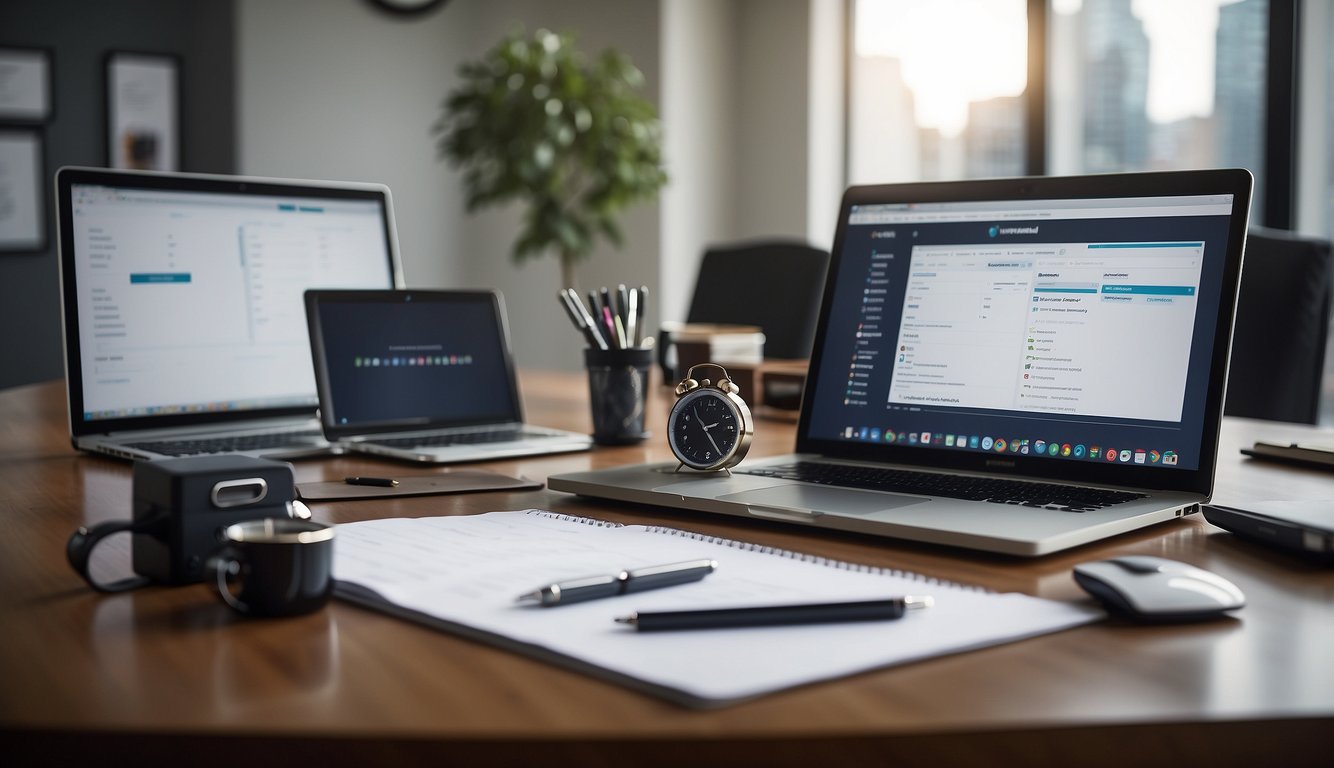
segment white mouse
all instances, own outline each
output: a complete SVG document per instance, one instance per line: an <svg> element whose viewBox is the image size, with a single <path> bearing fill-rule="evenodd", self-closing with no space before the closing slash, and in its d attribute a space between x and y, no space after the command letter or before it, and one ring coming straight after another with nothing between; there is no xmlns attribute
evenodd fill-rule
<svg viewBox="0 0 1334 768"><path fill-rule="evenodd" d="M1154 556L1132 555L1081 564L1074 567L1074 577L1077 583L1112 612L1143 622L1182 622L1212 619L1244 606L1245 598L1241 590L1229 581L1213 573L1189 564Z"/></svg>

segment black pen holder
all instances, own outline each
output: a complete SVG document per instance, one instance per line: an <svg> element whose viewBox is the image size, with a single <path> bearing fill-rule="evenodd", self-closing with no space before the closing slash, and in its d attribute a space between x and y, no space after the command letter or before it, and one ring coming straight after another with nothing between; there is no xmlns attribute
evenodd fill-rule
<svg viewBox="0 0 1334 768"><path fill-rule="evenodd" d="M655 360L654 350L640 348L603 350L585 349L585 359L588 375L594 443L601 445L623 445L639 443L649 436L645 428L645 414L649 383L649 372Z"/></svg>

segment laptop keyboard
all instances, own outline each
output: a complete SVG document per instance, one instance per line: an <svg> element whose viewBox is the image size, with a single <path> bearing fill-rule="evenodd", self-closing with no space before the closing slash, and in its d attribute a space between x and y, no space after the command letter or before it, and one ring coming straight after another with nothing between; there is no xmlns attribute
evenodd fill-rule
<svg viewBox="0 0 1334 768"><path fill-rule="evenodd" d="M127 444L128 447L175 457L206 454L229 453L283 448L315 443L322 439L322 433L317 429L199 439L151 441Z"/></svg>
<svg viewBox="0 0 1334 768"><path fill-rule="evenodd" d="M434 447L445 447L457 445L472 445L560 437L556 434L529 431L516 428L493 430L427 435L404 438L383 438L367 441L372 444L395 448Z"/></svg>
<svg viewBox="0 0 1334 768"><path fill-rule="evenodd" d="M971 500L1072 512L1088 512L1143 498L1146 494L1045 483L931 473L902 470L808 462L796 462L791 464L733 470L737 473L801 481L819 484L871 490Z"/></svg>

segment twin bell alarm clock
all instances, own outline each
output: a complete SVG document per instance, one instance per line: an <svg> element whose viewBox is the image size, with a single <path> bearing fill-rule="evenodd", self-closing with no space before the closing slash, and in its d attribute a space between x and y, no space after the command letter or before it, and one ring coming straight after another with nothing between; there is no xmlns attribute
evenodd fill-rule
<svg viewBox="0 0 1334 768"><path fill-rule="evenodd" d="M750 446L754 431L752 416L747 404L738 395L739 387L731 381L724 367L711 363L702 363L691 367L682 381L675 388L677 399L670 412L668 420L668 442L673 453L682 466L701 471L724 471L737 464L744 458ZM709 379L700 374L713 375Z"/></svg>

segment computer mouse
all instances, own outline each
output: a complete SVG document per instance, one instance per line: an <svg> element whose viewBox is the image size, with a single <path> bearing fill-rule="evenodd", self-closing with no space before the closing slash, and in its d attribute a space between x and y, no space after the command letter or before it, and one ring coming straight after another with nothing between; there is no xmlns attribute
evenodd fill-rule
<svg viewBox="0 0 1334 768"><path fill-rule="evenodd" d="M1213 619L1245 606L1245 598L1241 590L1229 581L1213 573L1189 564L1159 557L1139 555L1130 555L1080 564L1074 567L1074 578L1079 585L1112 612L1141 622L1160 623L1198 621Z"/></svg>

